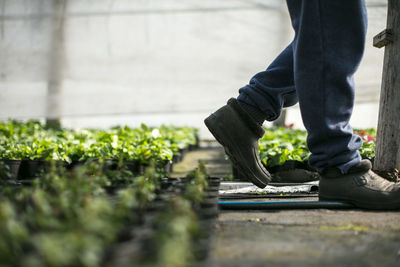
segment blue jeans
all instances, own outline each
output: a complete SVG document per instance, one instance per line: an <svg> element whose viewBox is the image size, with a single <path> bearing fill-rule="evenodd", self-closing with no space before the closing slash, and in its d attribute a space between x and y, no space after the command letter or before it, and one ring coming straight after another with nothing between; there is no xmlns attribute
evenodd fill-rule
<svg viewBox="0 0 400 267"><path fill-rule="evenodd" d="M367 22L365 3L361 0L287 0L292 25L295 31L295 38L272 63L266 70L257 74L251 79L249 84L239 90L240 94L238 99L250 105L257 107L265 113L271 115L268 119L273 120L279 116L283 108L291 106L299 102L303 122L308 133L307 143L311 153L309 164L321 172L327 167L337 167L345 174L351 166L361 161L358 150L362 144L362 139L354 134L349 122L352 113L354 102L354 85L353 76L360 63L364 50Z"/></svg>

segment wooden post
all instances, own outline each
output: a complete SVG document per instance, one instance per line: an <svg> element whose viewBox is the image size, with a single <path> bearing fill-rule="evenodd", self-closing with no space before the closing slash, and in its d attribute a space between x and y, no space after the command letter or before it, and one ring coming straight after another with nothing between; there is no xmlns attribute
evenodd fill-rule
<svg viewBox="0 0 400 267"><path fill-rule="evenodd" d="M374 163L374 170L381 174L385 172L392 172L400 169L400 0L388 0L387 29L374 38L374 46L378 47L384 45L385 46L384 62L382 78L377 136L376 151L375 150L376 157Z"/></svg>
<svg viewBox="0 0 400 267"><path fill-rule="evenodd" d="M68 0L53 0L53 14L52 21L51 42L49 54L48 84L47 91L47 99L46 122L47 126L53 128L60 128L60 120L62 108L61 105L61 100L62 72L64 65L64 59L65 55L64 46L64 17L67 1Z"/></svg>

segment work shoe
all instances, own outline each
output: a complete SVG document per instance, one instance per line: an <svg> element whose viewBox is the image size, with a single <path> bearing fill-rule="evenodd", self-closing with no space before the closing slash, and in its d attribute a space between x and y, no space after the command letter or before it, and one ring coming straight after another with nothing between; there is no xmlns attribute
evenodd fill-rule
<svg viewBox="0 0 400 267"><path fill-rule="evenodd" d="M378 175L371 170L372 166L371 162L368 160L362 160L361 162L350 168L347 174L342 174L338 168L328 168L322 173L319 185L319 200L338 200L350 203L359 208L372 209L400 209L400 184L391 182Z"/></svg>
<svg viewBox="0 0 400 267"><path fill-rule="evenodd" d="M216 139L224 148L226 153L229 157L236 168L244 174L245 178L260 188L264 188L271 179L271 175L269 173L264 167L259 157L258 141L264 134L264 129L254 121L247 112L242 109L236 99L230 98L228 103L205 119L205 124Z"/></svg>

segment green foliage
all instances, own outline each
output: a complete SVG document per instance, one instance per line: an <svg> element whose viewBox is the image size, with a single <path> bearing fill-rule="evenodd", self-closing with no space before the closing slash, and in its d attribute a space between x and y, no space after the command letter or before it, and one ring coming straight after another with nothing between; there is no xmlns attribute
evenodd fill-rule
<svg viewBox="0 0 400 267"><path fill-rule="evenodd" d="M15 121L0 123L0 159L29 159L52 160L50 168L33 180L30 187L15 187L15 181L11 181L8 166L0 161L0 265L9 266L100 266L107 248L116 241L119 232L142 214L152 204L164 173L159 167L159 163L172 160L173 155L183 149L196 144L196 130L185 127L169 127L151 128L143 124L140 128L118 127L107 130L73 130L45 128L41 123L34 121L23 123ZM188 180L183 196L173 198L159 216L161 226L154 236L159 245L156 261L163 266L179 266L186 265L194 258L188 246L198 232L197 219L191 208L204 197L204 191L207 187L205 166L201 165ZM143 175L135 176L129 170L128 163L136 160L148 166ZM56 164L55 160L69 162L86 160L84 164L79 164L69 172L62 164ZM110 196L107 192L108 188L115 188L114 194Z"/></svg>
<svg viewBox="0 0 400 267"><path fill-rule="evenodd" d="M272 167L282 164L288 160L293 160L302 162L307 160L311 154L307 147L307 134L305 131L289 129L280 127L281 128L267 128L264 136L259 140L259 148L260 158L265 166ZM375 141L376 131L373 129L368 129L364 130L355 130L355 134L361 135L363 142L360 152L362 158L373 158L375 154Z"/></svg>
<svg viewBox="0 0 400 267"><path fill-rule="evenodd" d="M283 164L285 161L289 160L304 161L308 159L310 153L307 147L306 140L307 135L304 131L282 128L272 128L266 130L265 134L259 142L259 149L260 157L265 166L271 167Z"/></svg>
<svg viewBox="0 0 400 267"><path fill-rule="evenodd" d="M186 176L187 182L185 193L185 198L189 200L193 203L200 203L204 198L205 194L205 190L207 190L208 186L207 179L208 177L206 168L204 162L200 161L199 166L192 171Z"/></svg>
<svg viewBox="0 0 400 267"><path fill-rule="evenodd" d="M124 226L141 214L153 201L162 176L152 164L143 175L138 177L131 176L132 180L125 188L118 190L111 199L103 188L114 184L103 170L104 165L99 161L79 166L72 171L53 165L50 171L34 181L31 187L21 188L3 187L0 196L0 260L4 266L101 266L106 248L116 241L117 236ZM207 175L204 165L200 164L188 177L187 185L182 196L171 197L164 209L157 216L157 227L153 237L155 254L145 260L160 266L189 266L194 257L191 247L195 238L199 236L199 228L198 221L193 209L204 196L207 186Z"/></svg>
<svg viewBox="0 0 400 267"><path fill-rule="evenodd" d="M148 164L152 161L171 161L173 157L178 151L196 143L197 130L189 127L184 127L162 126L159 128L153 128L149 127L144 124L137 128L123 127L117 127L107 130L74 130L45 128L40 122L35 121L31 121L24 123L10 120L4 123L0 123L0 159L20 159L61 160L70 163L74 161L81 161L91 159L113 159L136 160L144 164Z"/></svg>
<svg viewBox="0 0 400 267"><path fill-rule="evenodd" d="M50 172L45 174L34 181L31 187L21 189L3 188L0 197L0 261L7 266L100 266L106 247L115 241L117 235L128 220L136 216L135 210L143 209L149 205L155 196L154 192L160 179L153 170L147 171L145 175L140 177L132 177L131 183L124 189L119 190L111 200L102 187L113 184L103 171L103 167L100 163L93 162L77 167L72 172L53 166ZM29 248L29 253L25 253L25 248Z"/></svg>
<svg viewBox="0 0 400 267"><path fill-rule="evenodd" d="M154 250L155 257L148 265L153 266L192 266L194 258L193 247L193 241L201 234L198 220L196 215L193 211L193 208L199 205L204 199L208 185L207 179L208 177L207 171L203 162L199 162L199 166L186 176L186 185L185 190L182 196L178 196L170 199L165 208L157 217L158 229L153 238Z"/></svg>
<svg viewBox="0 0 400 267"><path fill-rule="evenodd" d="M191 201L181 197L176 197L168 202L165 210L158 215L157 221L162 222L158 231L154 237L154 241L156 256L153 263L148 265L155 266L163 266L167 267L184 266L190 266L194 259L193 251L191 248L193 238L197 235L199 228L198 222L196 216L191 207Z"/></svg>
<svg viewBox="0 0 400 267"><path fill-rule="evenodd" d="M3 185L4 181L7 180L11 178L10 170L9 166L4 163L5 162L0 162L0 186Z"/></svg>
<svg viewBox="0 0 400 267"><path fill-rule="evenodd" d="M359 150L362 157L363 158L371 159L376 156L375 155L376 139L375 141L376 134L376 130L372 128L368 129L361 130L359 129L354 130L354 133L358 135L362 138L363 142L361 149Z"/></svg>

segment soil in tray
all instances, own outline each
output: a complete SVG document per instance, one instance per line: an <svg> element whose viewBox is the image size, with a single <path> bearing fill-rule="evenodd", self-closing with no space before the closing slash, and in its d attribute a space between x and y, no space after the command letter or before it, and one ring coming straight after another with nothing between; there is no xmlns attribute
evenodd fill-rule
<svg viewBox="0 0 400 267"><path fill-rule="evenodd" d="M31 179L39 175L39 173L43 171L45 167L45 163L44 161L34 160L22 160L21 163L20 170L18 175L18 179L20 180Z"/></svg>
<svg viewBox="0 0 400 267"><path fill-rule="evenodd" d="M148 164L144 164L139 161L126 161L127 166L130 171L134 174L143 174L145 171L150 165ZM169 173L173 171L173 163L172 163L168 160L167 160L160 162L156 163L156 165L158 168L162 168L165 172Z"/></svg>
<svg viewBox="0 0 400 267"><path fill-rule="evenodd" d="M138 160L125 160L127 161L123 161L123 165L125 165L128 169L130 171L134 174L143 174L145 171L148 166L149 168L149 164L144 164L142 163ZM119 160L113 159L104 159L103 161L104 167L103 165L103 170L117 170L119 167ZM164 169L165 172L169 173L173 171L173 163L167 160L165 160L165 161L157 163L157 167ZM91 159L89 160L75 161L68 165L67 169L72 169L78 166L80 166L88 163L89 162L99 162L99 159Z"/></svg>
<svg viewBox="0 0 400 267"><path fill-rule="evenodd" d="M2 159L4 160L0 160L3 162L4 166L7 166L7 169L3 170L2 169L2 173L8 172L10 176L9 178L12 179L17 179L20 167L21 161L19 160L14 160Z"/></svg>
<svg viewBox="0 0 400 267"><path fill-rule="evenodd" d="M161 178L160 188L156 193L156 197L153 201L150 206L143 210L140 216L141 220L134 223L123 229L118 237L117 243L111 246L104 261L110 266L113 266L119 262L128 262L134 265L144 261L151 263L157 253L155 250L158 245L159 240L156 235L165 227L164 223L158 220L160 212L164 212L169 201L177 196L184 194L186 185L188 180L185 178ZM195 261L200 262L207 258L211 241L212 233L215 226L215 220L218 215L219 210L218 205L218 189L220 178L208 178L209 189L205 191L206 194L203 201L199 203L193 203L192 209L195 213L198 221L199 231L191 241L190 245ZM126 251L129 251L127 255Z"/></svg>
<svg viewBox="0 0 400 267"><path fill-rule="evenodd" d="M56 161L36 160L22 160L21 163L19 171L18 178L20 180L27 180L32 179L38 177L41 173L50 171L52 167L53 166L58 168L59 167L67 167L67 163L63 161Z"/></svg>
<svg viewBox="0 0 400 267"><path fill-rule="evenodd" d="M184 148L186 149L179 149L178 153L177 154L173 156L173 163L177 163L181 162L189 150L189 148Z"/></svg>

